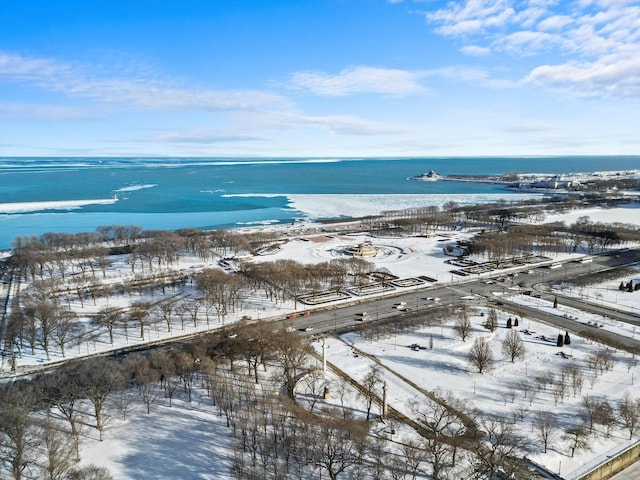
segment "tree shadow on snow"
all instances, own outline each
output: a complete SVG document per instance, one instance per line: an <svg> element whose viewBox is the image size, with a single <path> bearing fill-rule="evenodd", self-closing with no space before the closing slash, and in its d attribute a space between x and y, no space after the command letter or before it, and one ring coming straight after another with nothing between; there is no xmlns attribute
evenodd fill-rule
<svg viewBox="0 0 640 480"><path fill-rule="evenodd" d="M231 461L223 453L229 451L229 439L231 435L231 429L227 428L223 417L216 417L213 410L208 414L194 415L194 410L177 407L172 408L155 406L156 414L152 406L152 415L137 415L129 429L133 434L133 438L129 439L129 452L118 462L122 464L122 470L130 477L138 480L175 478L206 479L231 478ZM162 408L162 416L157 412Z"/></svg>

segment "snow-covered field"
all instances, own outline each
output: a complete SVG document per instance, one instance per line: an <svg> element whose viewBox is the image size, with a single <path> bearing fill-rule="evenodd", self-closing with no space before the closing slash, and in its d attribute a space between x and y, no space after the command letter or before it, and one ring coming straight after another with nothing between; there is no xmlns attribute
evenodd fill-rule
<svg viewBox="0 0 640 480"><path fill-rule="evenodd" d="M151 413L147 414L140 402L131 406L126 421L113 415L105 429L103 441L99 441L97 431L87 428L83 430L80 455L82 460L81 465L94 465L106 468L116 480L176 479L229 480L234 479L231 460L229 456L231 436L223 416L219 416L216 409L201 391L196 391L192 403L176 398L171 408L163 401L151 406Z"/></svg>
<svg viewBox="0 0 640 480"><path fill-rule="evenodd" d="M339 339L328 339L328 361L358 380L362 380L374 361L360 352L373 356L384 366L384 378L389 386L389 404L409 416L413 415L412 403L425 401L424 395L413 386L405 382L405 378L425 390L443 393L448 392L463 400L469 409L476 409L484 415L511 418L516 415L521 434L532 437L535 446L528 458L567 479L577 478L595 464L637 440L628 441L628 431L615 427L607 438L602 427L596 427L596 433L591 435L589 450L576 452L574 458L570 456L567 441L562 439L563 431L577 425L577 414L584 396L609 400L614 405L628 393L633 398L640 398L640 368L630 355L623 352L615 352L616 363L612 370L595 377L587 365L587 358L603 348L579 337L572 336L570 346L556 347L558 329L526 319L520 319L518 330L526 348L525 358L512 363L500 350L505 335L509 330L504 327L508 314L498 312L500 327L493 334L482 326L486 318L479 315L484 309L478 309L471 314L472 336L463 343L456 334L451 322L445 325L423 328L415 332L394 334L378 341L368 340L355 333L346 334ZM550 384L537 392L536 378L546 375L557 375L568 365L576 366L584 377L584 384L575 393L569 385L563 397L559 399ZM479 375L466 359L476 337L484 337L489 341L496 361L491 371ZM536 411L552 411L556 423L548 451L544 454L533 423ZM534 391L527 393L521 382L529 382ZM418 350L410 348L414 343L424 348ZM433 342L433 349L428 347L431 338Z"/></svg>
<svg viewBox="0 0 640 480"><path fill-rule="evenodd" d="M532 459L568 479L577 477L578 472L626 445L628 435L620 428L613 429L608 439L600 429L591 439L591 450L579 452L572 459L567 453L566 442L561 439L560 429L569 427L584 394L616 402L627 392L640 398L640 367L627 365L628 355L617 351L614 369L585 382L580 393L569 392L558 403L549 389L543 389L533 399L525 398L519 385L525 380L531 381L546 372L558 373L564 365L574 364L587 374L586 358L600 347L573 336L571 346L562 349L568 358L561 357L555 343L542 340L540 336L555 339L559 332L550 327L522 318L518 328L528 350L525 359L512 363L504 358L500 347L506 331L504 325L506 314L500 313L500 328L492 334L482 327L483 320L478 309L472 316L472 338L462 343L449 324L391 336L374 342L353 333L327 340L329 361L356 379L361 379L374 362L363 353L375 356L384 366L384 377L389 387L389 404L408 415L412 415L411 404L414 400L424 401L424 393L404 381L409 379L422 389L429 391L448 391L485 413L510 416L514 414L523 415L522 432L533 436L531 420L534 410L550 410L559 423L548 454L538 450L531 454ZM116 479L187 478L234 478L224 453L229 446L228 430L202 394L192 403L177 403L173 408L159 404L149 414L134 411L126 422L114 419L105 432L105 441L98 442L91 431L82 447L83 462L107 466ZM402 278L428 274L444 284L455 280L442 248L469 237L466 232L442 232L433 238L375 238L364 235L326 236L320 232L312 240L298 237L300 231L314 227L311 223L283 227L263 227L289 230L291 239L274 254L256 258L251 261L290 259L308 263L317 263L335 258L335 252L344 246L370 242L383 253L368 260ZM614 304L630 311L640 312L640 292L627 294L618 291L619 280L579 289L563 288L561 292L575 294L599 302ZM156 302L164 296L157 290L153 295L114 295L81 301L70 296L69 306L84 319L106 306L125 307L133 301ZM269 302L261 294L246 299L244 310L225 317L224 325L239 320L243 315L263 319L281 319L294 309L293 302ZM589 209L558 216L548 216L546 221L562 220L569 224L582 216L589 216L591 220L640 224L640 216L637 205L612 209ZM175 316L170 331L162 322L148 328L145 338L153 340L216 328L223 324L213 313L208 321L201 312L196 325L188 318L183 322ZM127 335L116 331L113 346L104 330L93 342L67 348L67 357L92 354L112 348L142 342L132 328ZM494 370L481 375L468 366L467 355L475 337L487 337L497 360ZM107 270L108 282L116 284L133 275L125 257ZM47 361L41 348L33 354L25 348L17 366L43 363ZM631 327L599 317L592 320L623 335L636 336ZM182 258L174 268L184 272L194 272L206 265L196 258ZM411 350L408 346L414 344L427 346L432 337L433 349ZM51 361L60 360L62 356L58 348L51 348ZM355 395L351 400L354 409L363 410ZM183 295L194 293L193 286L186 284ZM586 317L583 312L566 311L567 315ZM523 296L519 301L534 302L538 300ZM164 298L176 294L167 288ZM557 259L570 258L567 254L559 254ZM544 309L552 307L541 304L536 308ZM7 372L8 366L3 358L3 369ZM338 208L327 203L326 209Z"/></svg>

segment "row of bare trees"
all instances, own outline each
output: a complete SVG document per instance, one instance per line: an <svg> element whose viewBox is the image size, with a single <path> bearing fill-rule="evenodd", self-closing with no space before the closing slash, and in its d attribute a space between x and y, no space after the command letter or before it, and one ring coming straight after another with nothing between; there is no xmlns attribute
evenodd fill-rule
<svg viewBox="0 0 640 480"><path fill-rule="evenodd" d="M14 240L11 262L14 272L25 280L42 280L48 277L59 276L63 281L70 276L95 277L100 272L105 278L107 268L112 262L113 255L129 253L132 272L166 268L175 264L181 255L186 254L196 255L204 261L247 253L267 244L275 239L275 233L262 232L242 234L223 229L208 231L202 231L194 229L184 229L174 232L162 230L156 231L144 231L138 226L109 226L100 228L95 232L73 234L65 233L46 233L40 236L18 237Z"/></svg>
<svg viewBox="0 0 640 480"><path fill-rule="evenodd" d="M299 296L312 294L319 291L332 290L338 291L351 286L370 282L369 273L375 271L375 265L361 258L350 257L309 265L292 260L281 260L248 264L243 267L242 272L249 280L254 289L263 291L265 297L272 301L284 301L288 298L293 298L296 303Z"/></svg>
<svg viewBox="0 0 640 480"><path fill-rule="evenodd" d="M507 232L503 231L487 232L481 235L476 236L471 245L470 253L485 256L490 261L501 261L507 258L524 254L547 253L558 253L563 251L576 252L580 248L590 253L618 246L619 247L637 241L640 237L640 229L634 226L590 223L587 219L567 227L562 223L549 223L541 225L516 225L510 226Z"/></svg>

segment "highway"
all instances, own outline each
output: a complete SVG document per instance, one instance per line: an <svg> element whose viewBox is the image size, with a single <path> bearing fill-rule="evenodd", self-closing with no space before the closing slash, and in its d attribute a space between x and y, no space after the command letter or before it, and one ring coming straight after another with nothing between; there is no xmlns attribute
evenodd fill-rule
<svg viewBox="0 0 640 480"><path fill-rule="evenodd" d="M348 305L314 312L307 316L299 316L295 319L279 322L285 327L294 328L306 336L320 335L353 328L365 322L378 321L401 316L425 314L437 305L466 304L470 305L487 304L502 308L523 316L557 326L560 330L573 332L621 348L640 353L640 341L590 327L584 323L557 315L548 314L532 307L523 306L509 301L509 296L528 291L552 302L557 293L549 293L549 285L565 280L636 264L640 261L640 249L621 250L594 256L592 262L567 261L559 268L551 269L547 266L525 267L510 271L518 276L497 275L490 278L463 279L457 283L441 286L428 286L397 294L352 302ZM583 300L563 296L558 294L558 303L591 312L640 327L640 315ZM407 310L400 310L396 307L403 302ZM498 282L496 278L505 278L506 282ZM438 303L429 298L440 298ZM368 313L363 320L363 311Z"/></svg>

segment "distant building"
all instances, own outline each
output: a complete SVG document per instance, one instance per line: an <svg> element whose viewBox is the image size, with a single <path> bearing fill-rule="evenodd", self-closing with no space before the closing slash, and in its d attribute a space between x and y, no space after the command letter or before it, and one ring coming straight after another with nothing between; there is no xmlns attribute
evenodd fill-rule
<svg viewBox="0 0 640 480"><path fill-rule="evenodd" d="M555 189L576 189L580 187L580 182L577 180L566 179L559 176L554 176L550 178L533 182L529 185L532 188Z"/></svg>

